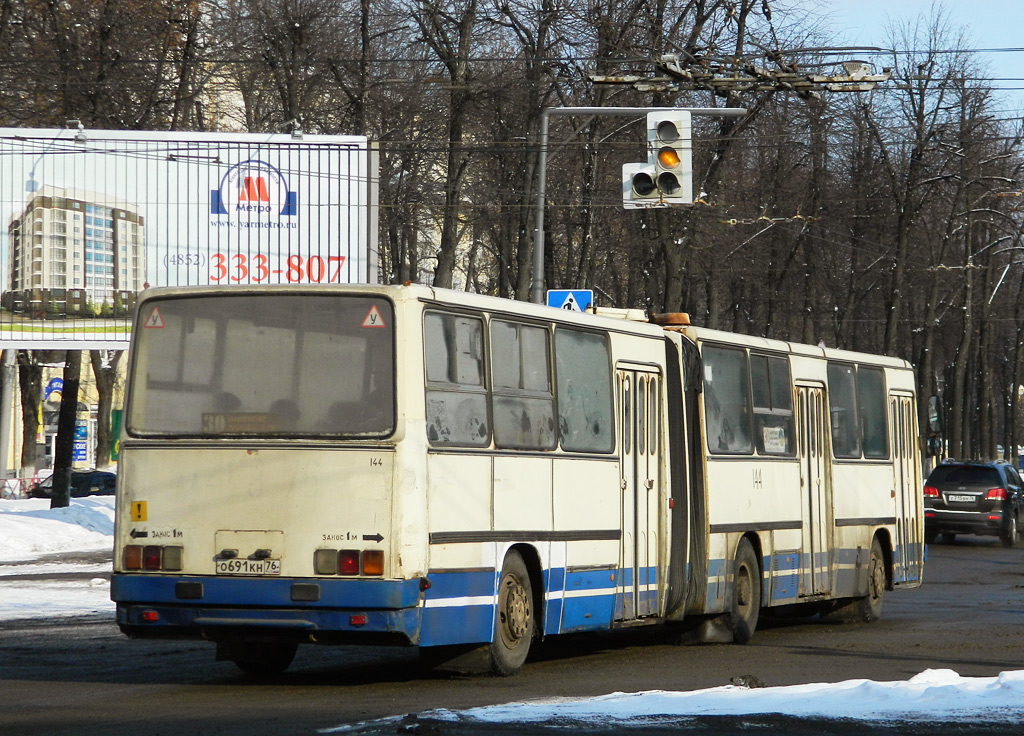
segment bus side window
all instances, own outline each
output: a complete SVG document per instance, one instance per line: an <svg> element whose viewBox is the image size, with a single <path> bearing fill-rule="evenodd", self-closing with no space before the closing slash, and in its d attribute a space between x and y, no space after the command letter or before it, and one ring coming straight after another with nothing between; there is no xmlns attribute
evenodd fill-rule
<svg viewBox="0 0 1024 736"><path fill-rule="evenodd" d="M792 456L795 451L791 384L787 359L778 357L752 354L750 358L751 384L753 401L754 435L758 454Z"/></svg>
<svg viewBox="0 0 1024 736"><path fill-rule="evenodd" d="M546 328L493 319L490 324L490 337L492 384L492 410L495 446L501 448L530 449L554 449L556 442L553 390L551 381L550 334Z"/></svg>
<svg viewBox="0 0 1024 736"><path fill-rule="evenodd" d="M636 393L636 411L637 417L636 421L637 433L637 454L644 454L646 450L645 446L646 430L646 398L647 382L646 377L638 376L636 383L637 388Z"/></svg>
<svg viewBox="0 0 1024 736"><path fill-rule="evenodd" d="M833 454L838 458L859 458L861 453L860 448L860 427L856 397L856 376L854 365L830 363L827 368L831 431Z"/></svg>
<svg viewBox="0 0 1024 736"><path fill-rule="evenodd" d="M610 453L614 448L615 441L613 426L613 385L609 344L606 336L558 326L555 331L555 357L559 439L563 450L570 451Z"/></svg>
<svg viewBox="0 0 1024 736"><path fill-rule="evenodd" d="M728 454L751 454L753 449L751 438L749 397L750 393L746 354L744 350L706 346L703 350L704 368L704 398L707 441L709 452Z"/></svg>
<svg viewBox="0 0 1024 736"><path fill-rule="evenodd" d="M482 447L490 444L490 434L484 378L482 319L437 312L426 312L424 318L424 344L426 391L426 415L428 439L432 445Z"/></svg>
<svg viewBox="0 0 1024 736"><path fill-rule="evenodd" d="M882 369L859 367L857 371L857 383L858 403L860 411L863 451L866 458L885 459L889 454L887 431L885 388L884 375Z"/></svg>

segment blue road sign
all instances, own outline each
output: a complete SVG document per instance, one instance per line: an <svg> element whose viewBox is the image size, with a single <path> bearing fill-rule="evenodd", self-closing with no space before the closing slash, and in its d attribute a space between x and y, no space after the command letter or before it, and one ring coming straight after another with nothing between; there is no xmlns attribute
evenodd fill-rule
<svg viewBox="0 0 1024 736"><path fill-rule="evenodd" d="M547 306L577 312L583 312L589 307L593 305L593 290L547 290Z"/></svg>

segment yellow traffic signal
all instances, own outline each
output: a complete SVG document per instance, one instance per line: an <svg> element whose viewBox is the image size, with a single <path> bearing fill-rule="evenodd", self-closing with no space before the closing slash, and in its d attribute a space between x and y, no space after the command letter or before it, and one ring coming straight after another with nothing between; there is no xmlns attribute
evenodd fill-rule
<svg viewBox="0 0 1024 736"><path fill-rule="evenodd" d="M692 204L692 159L690 114L687 110L665 109L647 114L647 140L648 160L646 164L634 163L623 164L623 207L628 208L643 208L687 205Z"/></svg>

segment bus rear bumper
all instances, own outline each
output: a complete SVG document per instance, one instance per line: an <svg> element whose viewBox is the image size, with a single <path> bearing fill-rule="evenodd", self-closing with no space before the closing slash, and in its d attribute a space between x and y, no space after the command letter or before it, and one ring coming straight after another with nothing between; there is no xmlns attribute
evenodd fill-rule
<svg viewBox="0 0 1024 736"><path fill-rule="evenodd" d="M248 634L262 637L324 642L377 640L382 643L417 644L420 630L419 581L271 579L155 576L115 574L111 580L111 597L117 604L117 623L123 632L132 638L196 638L218 640Z"/></svg>

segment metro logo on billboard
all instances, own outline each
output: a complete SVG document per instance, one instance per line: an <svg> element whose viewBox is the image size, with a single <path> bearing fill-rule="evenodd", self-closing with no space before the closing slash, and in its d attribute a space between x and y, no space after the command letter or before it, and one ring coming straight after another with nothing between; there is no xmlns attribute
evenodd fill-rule
<svg viewBox="0 0 1024 736"><path fill-rule="evenodd" d="M243 189L239 195L239 201L250 201L269 202L269 197L267 192L266 181L264 177L257 177L255 178L247 176L244 182Z"/></svg>
<svg viewBox="0 0 1024 736"><path fill-rule="evenodd" d="M210 205L210 215L229 215L233 213L264 213L268 214L275 213L282 217L294 217L297 213L297 198L295 192L289 191L284 177L276 168L265 162L257 160L246 160L231 167L223 176L219 188L211 192Z"/></svg>

